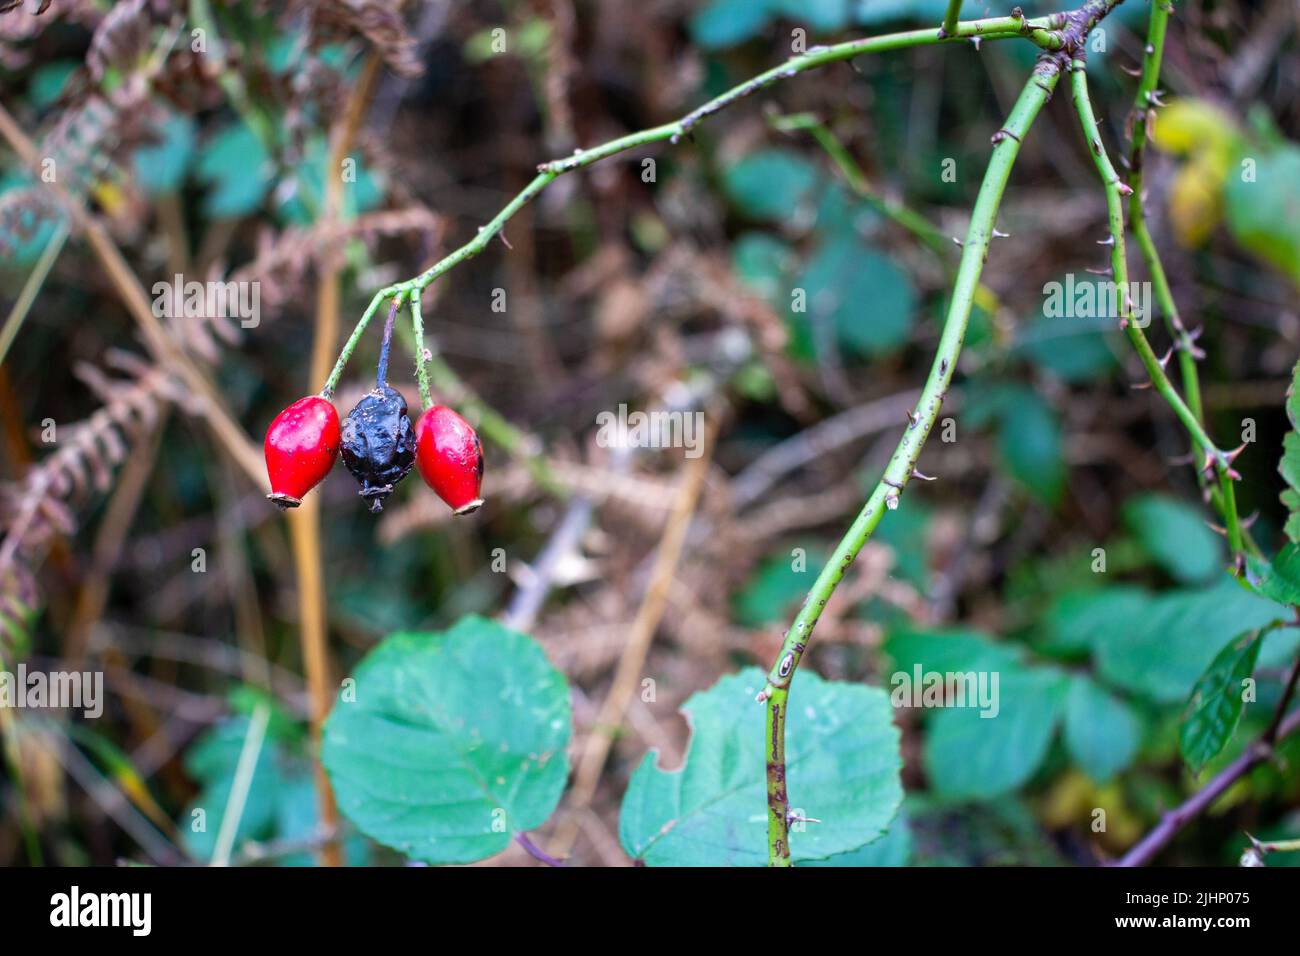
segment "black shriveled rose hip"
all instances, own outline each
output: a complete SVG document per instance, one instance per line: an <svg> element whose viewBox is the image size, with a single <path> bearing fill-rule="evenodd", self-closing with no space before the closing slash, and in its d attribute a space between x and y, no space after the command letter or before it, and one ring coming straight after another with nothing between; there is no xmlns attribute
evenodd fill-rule
<svg viewBox="0 0 1300 956"><path fill-rule="evenodd" d="M349 413L342 430L342 456L347 468L361 485L360 495L369 501L372 513L381 511L383 501L412 468L415 455L415 437L407 412L407 403L399 392L387 384L386 377L392 330L396 308L388 315L378 368L376 385Z"/></svg>
<svg viewBox="0 0 1300 956"><path fill-rule="evenodd" d="M372 513L382 510L382 502L392 491L394 487L413 467L415 452L415 437L407 412L407 402L393 387L380 383L364 397L349 414L343 429L342 454L346 466L361 485L360 495L369 500Z"/></svg>

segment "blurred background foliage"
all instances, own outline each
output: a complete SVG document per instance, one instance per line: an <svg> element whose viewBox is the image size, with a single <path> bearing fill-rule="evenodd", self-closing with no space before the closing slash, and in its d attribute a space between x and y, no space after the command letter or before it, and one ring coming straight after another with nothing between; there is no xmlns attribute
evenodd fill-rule
<svg viewBox="0 0 1300 956"><path fill-rule="evenodd" d="M621 469L593 439L600 410L661 407L675 382L702 383L722 424L703 499L647 665L658 697L634 701L573 850L577 862L619 864L618 804L647 747L676 767L687 741L678 705L740 666L769 667L786 623L883 466L934 351L961 236L996 131L1035 57L1031 44L1006 41L920 49L841 64L776 85L703 124L683 144L628 153L561 180L506 226L504 241L439 282L425 312L438 351L478 395L536 440L597 511L530 629L572 684L576 749L582 749L638 608L682 458L676 450L646 452ZM1003 713L899 710L907 799L888 836L835 862L898 865L1094 863L1117 855L1264 727L1300 643L1300 628L1278 628L1243 650L1228 642L1271 619L1277 607L1231 581L1178 424L1149 390L1112 319L1050 315L1045 286L1104 265L1105 203L1072 113L1056 101L1035 126L1014 172L946 416L920 462L939 481L909 488L829 607L806 666L828 678L886 686L895 669L998 669ZM345 329L378 287L417 273L492 217L547 159L670 119L786 57L801 30L810 44L940 22L944 0L758 0L360 4L375 16L349 18L346 4L122 3L56 2L38 18L22 8L0 15L0 100L111 231L146 288L175 274L260 282L261 324L184 330L236 421L255 438L279 408L305 393L319 275L342 276ZM43 459L42 423L68 428L129 393L156 413L124 429L129 455L87 451L91 487L1 581L13 597L4 661L89 662L108 674L105 719L18 735L4 771L0 861L32 862L29 827L47 861L99 864L139 853L123 803L198 860L210 858L216 826L192 833L193 809L224 805L253 712L273 711L235 843L245 862L309 863L316 824L291 553L283 524L200 422L191 398L154 387L138 367L94 378L114 348L144 354L126 311L87 246L75 234L53 261L30 314L6 325L0 380L7 515L17 514ZM1238 500L1266 554L1283 542L1283 402L1300 341L1300 26L1292 3L1178 2L1146 176L1150 222L1186 321L1202 331L1204 400L1211 433L1227 448L1245 440ZM320 489L330 650L342 674L384 634L502 612L568 508L489 439L486 510L453 525L412 479L376 522L339 469ZM1300 743L1237 783L1166 855L1170 863L1233 863L1245 837L1296 836ZM10 151L0 167L0 302L12 305L64 228L61 210ZM1128 0L1093 45L1088 68L1107 147L1123 152L1148 4ZM1260 691L1190 768L1179 732L1202 675L1242 667L1247 653ZM321 220L330 136L371 56L383 62L360 129L338 223ZM345 377L339 408L361 396L378 346L368 338ZM395 854L349 833L348 861L395 862ZM80 753L110 794L88 788L67 748ZM194 24L208 29L209 57L187 52ZM996 3L969 0L964 18L1008 13ZM407 366L397 383L417 405ZM527 862L516 846L493 862Z"/></svg>

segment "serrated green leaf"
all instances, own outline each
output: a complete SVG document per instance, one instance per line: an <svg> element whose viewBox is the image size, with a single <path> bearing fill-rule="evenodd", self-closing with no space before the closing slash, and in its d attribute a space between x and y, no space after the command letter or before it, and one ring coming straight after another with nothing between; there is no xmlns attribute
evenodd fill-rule
<svg viewBox="0 0 1300 956"><path fill-rule="evenodd" d="M903 867L909 864L912 853L912 836L911 829L905 810L900 808L885 834L857 850L831 856L823 860L807 861L802 865L810 867Z"/></svg>
<svg viewBox="0 0 1300 956"><path fill-rule="evenodd" d="M1071 682L1066 705L1065 738L1073 759L1096 782L1103 783L1128 766L1137 752L1140 734L1139 722L1130 707L1087 677L1074 677Z"/></svg>
<svg viewBox="0 0 1300 956"><path fill-rule="evenodd" d="M1187 764L1194 772L1198 772L1219 753L1231 738L1239 722L1243 705L1243 682L1253 675L1261 643L1257 631L1249 631L1233 639L1219 652L1196 684L1188 703L1188 710L1180 729L1180 749Z"/></svg>
<svg viewBox="0 0 1300 956"><path fill-rule="evenodd" d="M693 729L682 770L669 771L657 766L655 752L649 753L631 778L620 813L620 840L630 856L649 865L763 865L767 863L766 781L763 749L765 710L753 700L766 681L758 668L748 668L689 698L682 708ZM790 833L792 859L797 863L851 852L868 844L885 832L901 801L899 737L886 694L881 689L825 681L805 671L791 687L786 728L787 783L792 808L823 822L806 824Z"/></svg>
<svg viewBox="0 0 1300 956"><path fill-rule="evenodd" d="M932 788L941 795L957 798L992 798L1015 789L1027 781L1044 759L1064 709L1068 679L1058 671L1042 668L998 671L997 706L996 715L982 718L981 713L994 713L975 707L947 707L939 711L930 722L924 750L924 764Z"/></svg>
<svg viewBox="0 0 1300 956"><path fill-rule="evenodd" d="M1256 592L1280 604L1293 606L1300 605L1300 546L1289 542L1271 561L1251 555L1247 557L1247 581Z"/></svg>
<svg viewBox="0 0 1300 956"><path fill-rule="evenodd" d="M1297 431L1300 427L1300 361L1293 367L1291 383L1288 387L1285 407L1292 429L1285 434L1283 440L1283 455L1278 467L1289 487L1281 492L1281 501L1288 508L1289 516L1285 524L1284 533L1291 542L1300 544L1300 435Z"/></svg>
<svg viewBox="0 0 1300 956"><path fill-rule="evenodd" d="M1152 560L1179 582L1188 583L1204 581L1217 573L1223 565L1223 549L1218 537L1206 524L1201 510L1169 496L1158 494L1142 494L1129 499L1123 507L1123 520Z"/></svg>
<svg viewBox="0 0 1300 956"><path fill-rule="evenodd" d="M355 672L355 700L340 699L326 725L322 756L341 809L365 834L412 857L430 863L465 863L485 858L505 849L514 835L545 823L558 802L569 772L565 748L572 732L567 682L531 638L483 618L469 616L442 633L401 632L388 637L368 654Z"/></svg>

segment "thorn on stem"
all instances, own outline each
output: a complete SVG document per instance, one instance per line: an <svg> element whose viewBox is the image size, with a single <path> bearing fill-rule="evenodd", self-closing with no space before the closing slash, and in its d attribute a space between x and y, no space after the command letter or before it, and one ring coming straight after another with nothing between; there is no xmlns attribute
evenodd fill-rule
<svg viewBox="0 0 1300 956"><path fill-rule="evenodd" d="M930 476L923 473L914 467L912 468L911 474L913 478L915 478L926 481L933 481L937 480L937 476Z"/></svg>

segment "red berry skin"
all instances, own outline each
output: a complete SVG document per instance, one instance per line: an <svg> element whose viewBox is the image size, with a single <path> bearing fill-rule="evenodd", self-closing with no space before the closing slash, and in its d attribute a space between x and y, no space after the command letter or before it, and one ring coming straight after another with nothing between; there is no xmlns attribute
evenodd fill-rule
<svg viewBox="0 0 1300 956"><path fill-rule="evenodd" d="M270 424L264 440L264 452L272 491L267 497L282 508L297 507L308 491L325 478L337 458L341 441L340 421L336 410L330 402L318 396L310 396L298 400L281 412Z"/></svg>
<svg viewBox="0 0 1300 956"><path fill-rule="evenodd" d="M422 414L416 425L416 466L423 479L457 515L469 514L484 504L480 494L484 463L481 443L473 428L456 412L445 406L433 405Z"/></svg>

